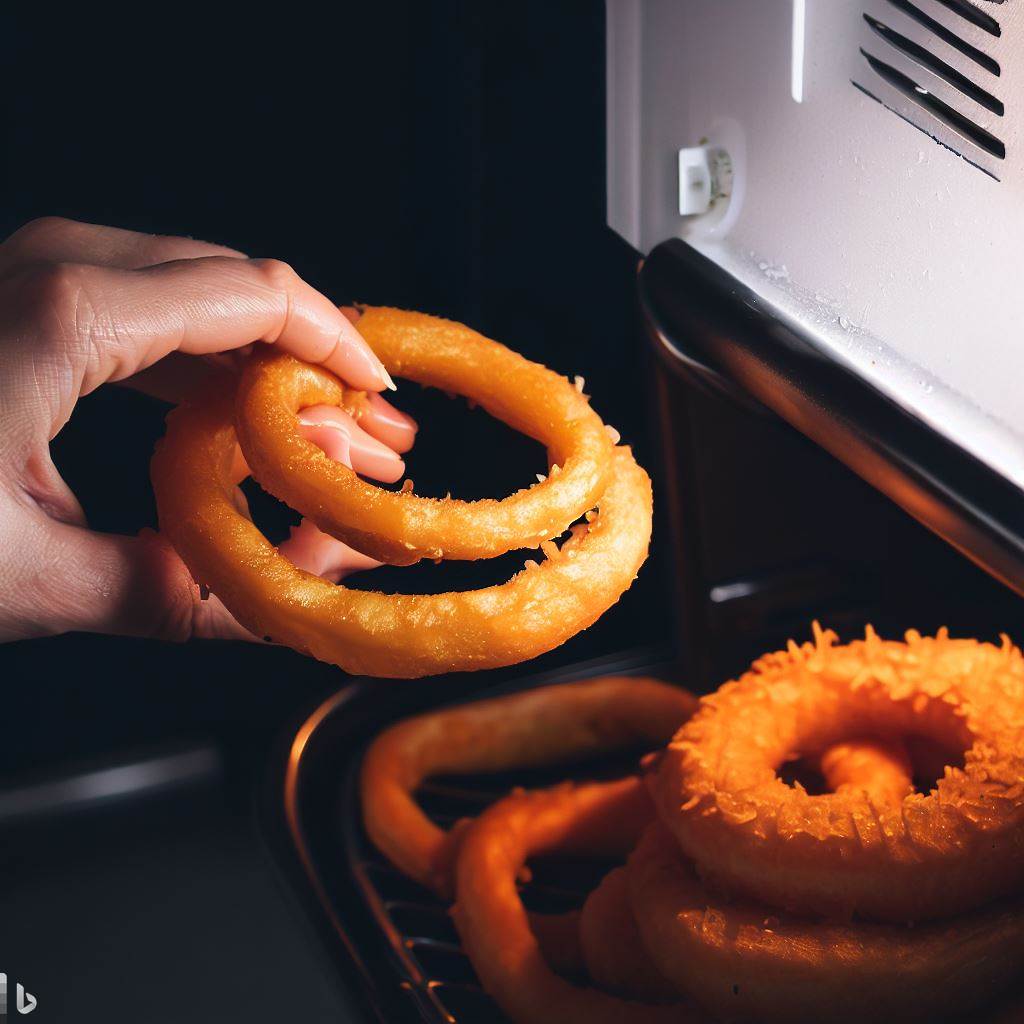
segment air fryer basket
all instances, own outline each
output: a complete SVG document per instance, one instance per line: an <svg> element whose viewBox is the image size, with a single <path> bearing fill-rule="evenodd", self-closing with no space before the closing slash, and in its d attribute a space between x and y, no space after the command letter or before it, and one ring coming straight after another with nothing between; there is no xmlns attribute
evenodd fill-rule
<svg viewBox="0 0 1024 1024"><path fill-rule="evenodd" d="M358 789L359 768L367 744L391 721L435 705L422 683L400 689L382 711L380 683L372 681L343 690L323 702L300 724L272 767L261 811L273 851L331 953L345 983L360 996L368 1021L497 1022L504 1018L479 985L468 959L461 949L445 904L430 892L398 873L374 848L363 831ZM444 827L465 816L474 816L516 784L540 787L568 778L612 777L630 771L637 761L634 755L505 776L431 780L418 795L429 816ZM578 907L610 865L573 860L539 865L523 893L524 902L535 911L558 912ZM476 699L603 674L650 674L671 680L673 667L658 659L661 653L649 651L577 666L538 677L507 677L502 683L472 695ZM452 686L439 686L452 698Z"/></svg>

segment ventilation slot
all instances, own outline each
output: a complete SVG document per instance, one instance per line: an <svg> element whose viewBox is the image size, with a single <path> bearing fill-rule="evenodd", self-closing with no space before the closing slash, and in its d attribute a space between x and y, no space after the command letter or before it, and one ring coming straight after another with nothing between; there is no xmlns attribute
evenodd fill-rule
<svg viewBox="0 0 1024 1024"><path fill-rule="evenodd" d="M859 92L902 120L907 124L926 135L935 143L995 180L1000 181L999 177L987 168L971 159L961 152L940 139L885 102L878 96L856 81L851 79L851 83ZM993 0L993 2L1001 2L1001 0Z"/></svg>
<svg viewBox="0 0 1024 1024"><path fill-rule="evenodd" d="M963 39L951 30L925 13L908 0L887 0L891 5L933 33L948 44L994 75L999 76L1001 72L999 63L992 57Z"/></svg>
<svg viewBox="0 0 1024 1024"><path fill-rule="evenodd" d="M997 20L987 13L979 9L967 0L936 0L943 6L959 15L976 26L996 37L1001 36L1001 29Z"/></svg>
<svg viewBox="0 0 1024 1024"><path fill-rule="evenodd" d="M1000 116L1004 115L1004 105L999 99L975 83L953 67L912 40L895 31L883 23L865 13L863 18L876 34L920 66L931 72L988 110Z"/></svg>
<svg viewBox="0 0 1024 1024"><path fill-rule="evenodd" d="M930 113L938 120L994 157L1005 159L1005 146L1002 141L933 95L904 73L870 54L862 48L861 52L877 75L905 96Z"/></svg>

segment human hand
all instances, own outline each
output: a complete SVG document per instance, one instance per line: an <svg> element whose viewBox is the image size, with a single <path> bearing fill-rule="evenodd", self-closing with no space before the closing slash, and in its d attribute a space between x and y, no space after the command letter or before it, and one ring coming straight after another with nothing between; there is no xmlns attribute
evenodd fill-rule
<svg viewBox="0 0 1024 1024"><path fill-rule="evenodd" d="M413 446L416 424L376 393L393 383L352 322L359 314L341 311L280 261L251 259L231 249L183 238L152 236L47 217L25 226L0 245L0 641L79 630L183 640L193 636L252 638L213 596L203 600L183 563L161 537L148 531L135 538L90 532L79 503L50 459L49 444L68 420L78 399L107 382L121 381L163 398L177 400L212 370L211 363L237 361L253 341L276 344L307 361L321 363L351 385L374 393L359 426L333 406L307 409L299 416L303 432L329 455L368 476L391 483L405 472L400 454ZM346 573L378 564L303 522L280 548L299 567L337 581Z"/></svg>

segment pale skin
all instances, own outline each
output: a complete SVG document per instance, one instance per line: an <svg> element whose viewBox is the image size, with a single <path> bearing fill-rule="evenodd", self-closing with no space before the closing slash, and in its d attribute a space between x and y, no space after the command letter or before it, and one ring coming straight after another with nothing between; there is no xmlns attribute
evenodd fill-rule
<svg viewBox="0 0 1024 1024"><path fill-rule="evenodd" d="M372 392L369 411L357 425L339 408L317 407L301 411L302 431L330 455L370 478L393 483L405 473L401 455L413 445L417 425L380 395L394 385L357 330L358 312L339 309L281 261L250 258L232 249L190 239L149 235L48 217L26 225L0 245L0 642L78 630L186 641L190 637L253 639L212 595L203 596L176 554L158 535L118 536L90 531L79 503L51 461L49 444L68 421L78 400L104 384L118 382L170 401L178 401L219 363L234 367L256 342L275 345L305 360L324 365L349 385ZM304 522L280 548L297 566L333 580L378 564Z"/></svg>

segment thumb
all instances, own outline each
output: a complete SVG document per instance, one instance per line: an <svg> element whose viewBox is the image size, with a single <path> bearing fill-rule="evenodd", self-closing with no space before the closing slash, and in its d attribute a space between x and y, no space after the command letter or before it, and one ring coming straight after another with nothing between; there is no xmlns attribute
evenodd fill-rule
<svg viewBox="0 0 1024 1024"><path fill-rule="evenodd" d="M206 614L198 589L183 562L164 539L149 529L136 537L95 533L83 527L51 520L45 541L47 551L43 563L50 568L36 581L34 613L39 617L40 632L85 631L183 641L196 634L198 625ZM245 632L238 626L239 636Z"/></svg>
<svg viewBox="0 0 1024 1024"><path fill-rule="evenodd" d="M37 572L31 588L38 600L29 628L34 634L73 631L101 632L182 641L194 637L257 640L241 626L214 594L201 593L181 559L161 536L149 530L135 537L90 532L76 500L48 460L38 460L49 465L49 473L36 472L32 492L44 525L33 547L42 554L41 564L48 569ZM374 438L341 411L332 407L313 407L302 411L300 430L332 458L377 479L394 480L403 474L404 462L392 449ZM317 529L312 522L303 521L279 547L280 554L301 569L336 582L350 573L372 568L380 564ZM249 516L243 492L235 490L241 514Z"/></svg>
<svg viewBox="0 0 1024 1024"><path fill-rule="evenodd" d="M156 532L147 529L136 537L95 533L87 528L51 520L47 531L45 564L52 569L37 581L30 633L97 632L183 642L192 638L252 640L260 639L241 626L215 594L202 591L170 544ZM317 529L310 521L304 520L280 546L280 554L301 569L336 582L351 573L373 568L380 564Z"/></svg>
<svg viewBox="0 0 1024 1024"><path fill-rule="evenodd" d="M136 537L95 533L83 528L54 522L51 557L46 560L54 569L36 590L40 632L88 631L182 642L192 638L260 640L238 623L216 595L201 590L176 552L161 535L147 529ZM304 520L280 547L281 554L300 568L336 582L348 574L380 565L318 530L311 522Z"/></svg>

